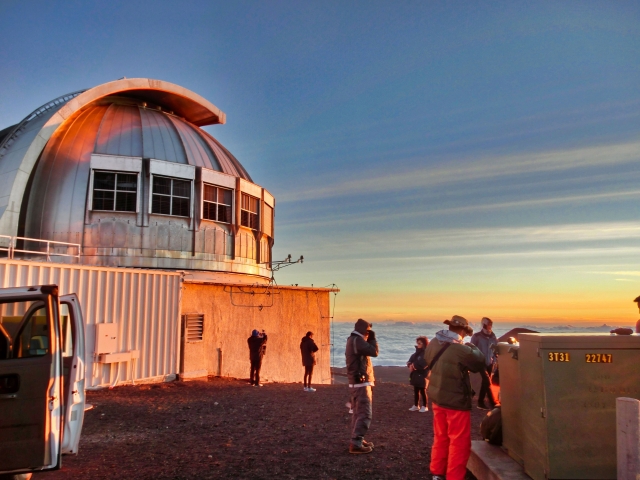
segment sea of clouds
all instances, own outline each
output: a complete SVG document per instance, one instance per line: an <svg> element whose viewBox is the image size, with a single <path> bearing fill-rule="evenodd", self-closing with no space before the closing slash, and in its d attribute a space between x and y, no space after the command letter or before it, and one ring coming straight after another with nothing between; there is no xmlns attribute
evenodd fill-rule
<svg viewBox="0 0 640 480"><path fill-rule="evenodd" d="M415 339L419 336L425 336L430 339L434 337L436 332L447 327L441 323L405 322L380 322L374 324L373 329L376 333L379 345L379 356L372 359L374 366L404 366L411 355L415 350ZM605 324L598 326L589 325L581 326L562 324L541 324L537 325L529 324L501 323L497 322L494 325L494 331L498 337L506 333L513 328L522 327L543 333L608 333L613 329L620 326L633 327L632 325L617 325L613 326ZM334 322L332 333L332 366L339 367L345 367L345 351L346 341L353 329L353 323ZM475 331L479 330L479 325L471 324Z"/></svg>

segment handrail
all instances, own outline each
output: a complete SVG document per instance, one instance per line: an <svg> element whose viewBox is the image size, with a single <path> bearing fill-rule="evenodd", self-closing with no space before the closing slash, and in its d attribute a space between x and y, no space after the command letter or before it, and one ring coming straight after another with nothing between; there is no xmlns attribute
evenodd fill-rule
<svg viewBox="0 0 640 480"><path fill-rule="evenodd" d="M2 141L0 141L0 159L4 156L7 150L19 135L20 130L30 121L34 118L39 116L51 108L66 102L86 91L85 89L63 95L39 107L28 115L18 124L14 127L10 133L6 135Z"/></svg>
<svg viewBox="0 0 640 480"><path fill-rule="evenodd" d="M0 247L0 251L8 251L8 259L15 259L15 252L39 255L45 255L47 260L50 261L52 256L63 257L70 257L79 259L81 255L81 245L74 243L56 241L14 236L0 235L0 239L4 238L9 239L9 247ZM46 244L46 251L22 249L17 249L17 241L21 241L34 242L38 242ZM58 246L64 246L73 248L77 248L77 254L62 253L51 251L51 247L55 247Z"/></svg>

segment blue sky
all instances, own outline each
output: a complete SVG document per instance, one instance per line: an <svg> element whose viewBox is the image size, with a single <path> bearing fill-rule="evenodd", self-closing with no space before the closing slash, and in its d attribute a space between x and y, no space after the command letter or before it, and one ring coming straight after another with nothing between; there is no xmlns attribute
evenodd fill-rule
<svg viewBox="0 0 640 480"><path fill-rule="evenodd" d="M11 125L51 98L125 76L157 78L177 83L206 97L227 114L227 125L206 128L238 157L256 181L277 196L275 257L304 254L306 263L281 271L278 282L339 286L336 319L438 320L453 314L506 320L633 323L638 315L631 301L640 291L640 5L632 2L253 2L38 2L1 0L0 5L0 127Z"/></svg>

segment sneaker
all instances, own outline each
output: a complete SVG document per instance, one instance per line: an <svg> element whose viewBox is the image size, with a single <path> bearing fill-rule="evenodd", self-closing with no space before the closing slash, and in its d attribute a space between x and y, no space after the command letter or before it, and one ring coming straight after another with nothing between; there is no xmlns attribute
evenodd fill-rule
<svg viewBox="0 0 640 480"><path fill-rule="evenodd" d="M255 386L262 387L263 387L263 384L258 384Z"/></svg>
<svg viewBox="0 0 640 480"><path fill-rule="evenodd" d="M419 413L424 413L429 411L428 407L427 407L424 406L419 409Z"/></svg>
<svg viewBox="0 0 640 480"><path fill-rule="evenodd" d="M312 388L313 387L308 387L307 390L309 392L316 392L316 389Z"/></svg>
<svg viewBox="0 0 640 480"><path fill-rule="evenodd" d="M349 409L349 414L353 414L353 409L351 408L351 404L352 403L348 402L344 405Z"/></svg>
<svg viewBox="0 0 640 480"><path fill-rule="evenodd" d="M308 387L304 387L304 391L307 392L308 391Z"/></svg>
<svg viewBox="0 0 640 480"><path fill-rule="evenodd" d="M436 475L432 475L432 480L445 480L445 476Z"/></svg>
<svg viewBox="0 0 640 480"><path fill-rule="evenodd" d="M414 405L415 406L413 406L408 410L411 411L418 411L419 409L419 407Z"/></svg>
<svg viewBox="0 0 640 480"><path fill-rule="evenodd" d="M349 449L349 453L352 454L367 454L372 452L373 448L369 446L367 447L364 446L358 447L352 444L350 444Z"/></svg>
<svg viewBox="0 0 640 480"><path fill-rule="evenodd" d="M372 442L367 442L367 441L363 439L362 443L363 447L371 447L373 450L374 446L374 443Z"/></svg>

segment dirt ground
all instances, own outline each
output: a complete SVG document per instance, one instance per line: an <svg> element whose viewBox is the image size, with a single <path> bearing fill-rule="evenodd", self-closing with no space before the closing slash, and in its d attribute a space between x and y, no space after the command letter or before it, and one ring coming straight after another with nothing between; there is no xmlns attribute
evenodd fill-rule
<svg viewBox="0 0 640 480"><path fill-rule="evenodd" d="M131 386L88 392L88 402L96 407L86 413L79 455L63 457L62 470L34 475L35 480L78 479L151 479L229 478L388 479L428 478L432 436L432 413L408 412L413 400L413 388L406 384L381 383L374 387L373 422L366 439L375 443L375 451L367 455L348 455L350 414L345 406L348 396L346 385L320 385L315 393L304 392L301 384L267 384L261 388L251 387L246 381L216 378L205 381L175 382L162 384ZM479 440L479 424L485 413L474 408L472 415L472 436Z"/></svg>

